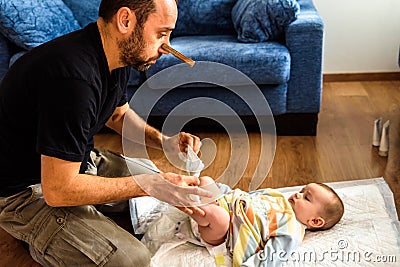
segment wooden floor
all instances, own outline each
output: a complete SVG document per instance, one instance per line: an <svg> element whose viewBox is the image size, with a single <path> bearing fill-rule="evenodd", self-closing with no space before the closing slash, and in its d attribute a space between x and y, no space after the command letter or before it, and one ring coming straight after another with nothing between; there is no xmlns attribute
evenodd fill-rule
<svg viewBox="0 0 400 267"><path fill-rule="evenodd" d="M217 150L215 160L204 170L202 174L217 178L223 174L229 163L233 164L229 170L235 176L241 169L245 170L242 177L235 186L247 190L251 181L258 178L262 182L260 187L279 187L301 185L311 182L327 182L384 177L395 195L397 211L400 211L400 80L398 81L337 82L324 83L322 103L318 126L317 136L313 137L279 136L276 141L276 150L272 165L266 176L254 178L254 173L259 159L261 138L259 133L250 133L245 136L234 137L242 141L249 140L250 150L248 161L246 155L248 149L244 147L242 153L238 150L243 157L236 157L232 154L230 137L222 133L209 133L195 132L202 138L210 138L215 142ZM0 266L37 266L18 242L0 229ZM382 117L384 122L390 119L390 148L388 157L379 157L377 148L371 146L373 125L373 121L378 117ZM95 140L98 147L105 147L117 151L121 151L121 141L116 135L110 134L97 135ZM174 167L167 163L163 154L155 150L148 150L150 157L162 171L177 171Z"/></svg>

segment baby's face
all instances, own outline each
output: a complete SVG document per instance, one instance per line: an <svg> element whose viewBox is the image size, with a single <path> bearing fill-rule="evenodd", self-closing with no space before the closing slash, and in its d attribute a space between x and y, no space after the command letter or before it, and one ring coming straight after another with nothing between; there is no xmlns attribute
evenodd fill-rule
<svg viewBox="0 0 400 267"><path fill-rule="evenodd" d="M317 219L321 218L321 214L324 206L332 201L334 198L333 194L326 189L319 185L314 183L310 183L303 188L299 193L296 193L289 197L289 201L295 213L297 220L304 224L308 227L315 227L314 223L317 223Z"/></svg>

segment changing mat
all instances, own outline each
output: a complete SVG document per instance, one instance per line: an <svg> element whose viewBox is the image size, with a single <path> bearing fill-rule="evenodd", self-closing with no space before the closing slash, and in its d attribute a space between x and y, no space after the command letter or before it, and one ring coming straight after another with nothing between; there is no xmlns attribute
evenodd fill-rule
<svg viewBox="0 0 400 267"><path fill-rule="evenodd" d="M327 183L338 192L345 205L345 212L341 221L330 230L318 232L307 232L304 240L301 246L296 252L289 255L283 251L277 251L272 257L279 257L284 260L283 266L399 266L400 260L400 227L394 203L393 195L383 178L341 182ZM175 208L157 201L153 200L152 204L153 210L142 213L136 221L141 223L139 227L145 234L142 241L150 250L153 254L152 261L152 266L156 267L215 266L230 266L231 260L229 255L224 255L224 259L219 261L220 265L216 264L215 257L211 256L207 249L196 242L191 230L188 216ZM301 186L278 189L285 195L289 195L300 190ZM135 201L146 201L146 199L136 199L131 201L131 205L142 206Z"/></svg>

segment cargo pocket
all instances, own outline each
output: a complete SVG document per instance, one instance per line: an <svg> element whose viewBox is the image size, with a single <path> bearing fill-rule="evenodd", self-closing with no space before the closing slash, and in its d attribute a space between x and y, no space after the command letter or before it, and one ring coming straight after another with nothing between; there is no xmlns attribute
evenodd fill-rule
<svg viewBox="0 0 400 267"><path fill-rule="evenodd" d="M103 266L116 251L116 246L101 233L94 228L88 225L84 220L69 212L68 208L60 208L55 211L49 219L47 224L43 226L37 234L33 245L36 250L44 257L47 262L54 264L67 266L78 265L87 265L91 263L97 266Z"/></svg>

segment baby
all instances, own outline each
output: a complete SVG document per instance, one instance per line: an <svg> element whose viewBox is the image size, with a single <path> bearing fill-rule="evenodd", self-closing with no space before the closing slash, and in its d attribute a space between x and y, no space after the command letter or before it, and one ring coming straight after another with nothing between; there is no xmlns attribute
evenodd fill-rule
<svg viewBox="0 0 400 267"><path fill-rule="evenodd" d="M239 189L232 190L211 204L200 206L205 212L205 217L194 214L190 216L197 222L200 238L209 244L215 246L225 242L233 257L233 266L240 266L245 263L251 266L276 265L280 264L277 253L283 251L288 254L300 245L304 237L305 230L325 230L334 226L341 218L344 212L343 202L333 189L324 184L316 183L309 183L299 193L295 193L287 199L278 190L268 189L263 189L250 192L245 192ZM209 177L201 177L200 187L215 182Z"/></svg>

